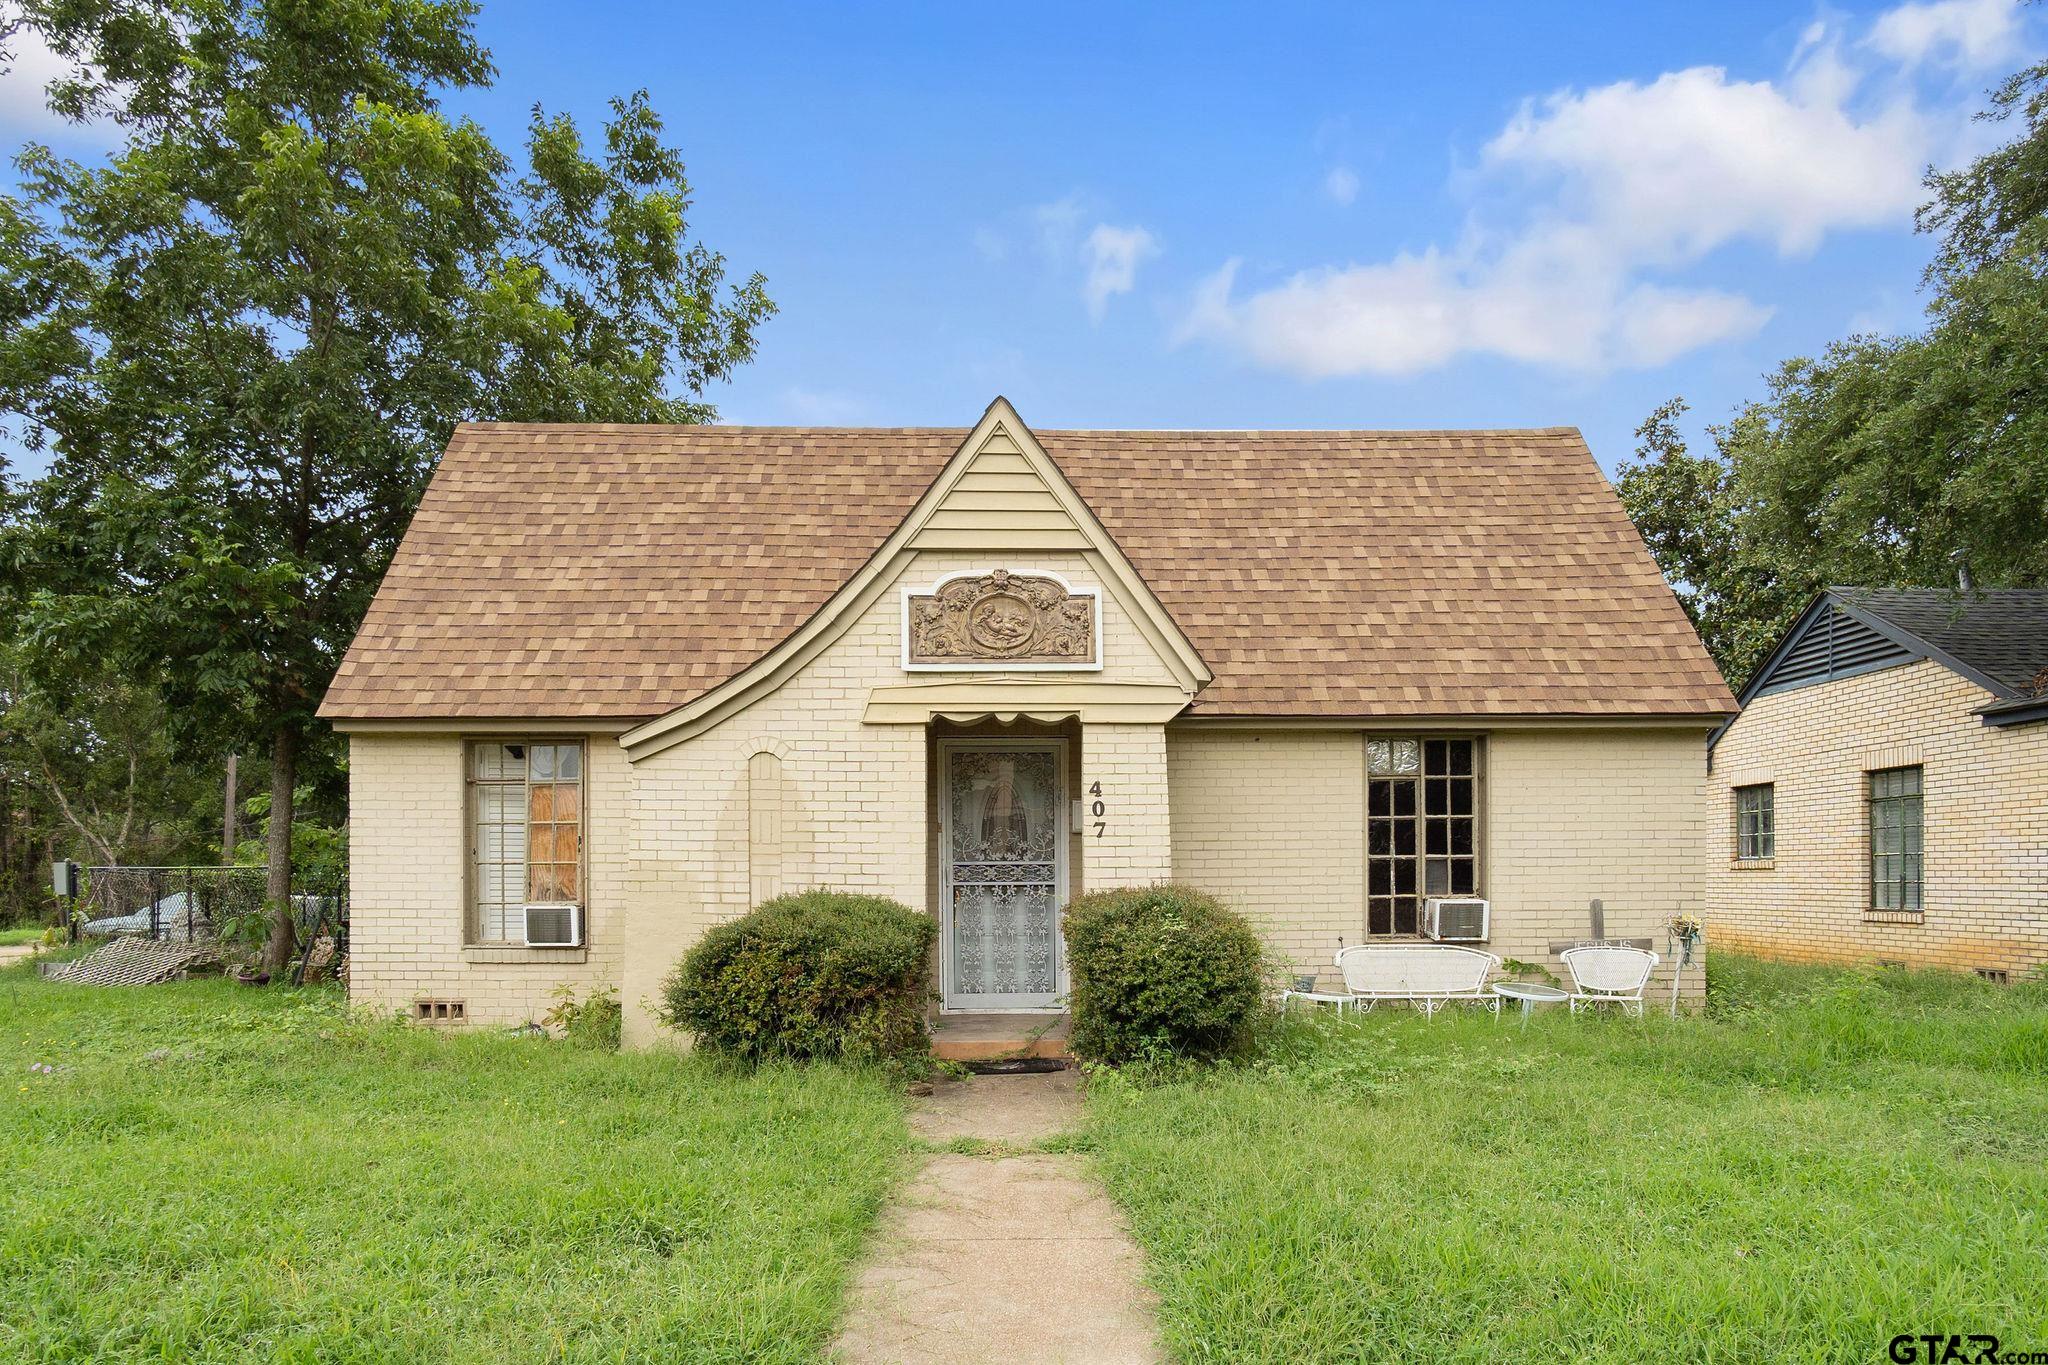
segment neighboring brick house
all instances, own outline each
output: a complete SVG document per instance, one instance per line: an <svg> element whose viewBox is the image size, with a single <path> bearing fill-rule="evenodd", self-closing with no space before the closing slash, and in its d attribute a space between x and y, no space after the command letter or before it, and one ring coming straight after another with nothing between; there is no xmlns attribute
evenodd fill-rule
<svg viewBox="0 0 2048 1365"><path fill-rule="evenodd" d="M322 708L350 742L353 884L351 991L361 1000L497 1023L538 1016L556 985L620 988L632 1042L661 1037L651 1006L664 976L707 928L778 892L829 884L930 907L942 926L936 984L947 1012L1056 1011L1066 980L1058 908L1081 890L1176 877L1241 907L1302 970L1326 969L1339 942L1415 936L1429 895L1489 897L1492 951L1541 963L1589 932L1589 902L1604 901L1606 935L1663 943L1668 918L1704 909L1705 736L1734 710L1731 698L1577 432L1032 432L1000 398L971 430L477 425L459 429Z"/></svg>
<svg viewBox="0 0 2048 1365"><path fill-rule="evenodd" d="M1742 712L1711 744L1710 774L1718 822L1708 926L1715 945L1802 960L1872 961L1975 970L2000 980L2048 962L2048 591L1863 590L1831 587L1802 614L1741 693Z"/></svg>

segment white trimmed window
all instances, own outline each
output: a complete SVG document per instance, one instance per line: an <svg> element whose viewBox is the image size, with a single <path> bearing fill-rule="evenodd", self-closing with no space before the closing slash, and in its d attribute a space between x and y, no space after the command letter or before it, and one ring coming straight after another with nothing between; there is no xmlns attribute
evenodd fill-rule
<svg viewBox="0 0 2048 1365"><path fill-rule="evenodd" d="M469 745L468 779L471 834L469 937L479 943L521 942L525 938L524 909L527 904L583 904L583 749L580 741L477 740Z"/></svg>

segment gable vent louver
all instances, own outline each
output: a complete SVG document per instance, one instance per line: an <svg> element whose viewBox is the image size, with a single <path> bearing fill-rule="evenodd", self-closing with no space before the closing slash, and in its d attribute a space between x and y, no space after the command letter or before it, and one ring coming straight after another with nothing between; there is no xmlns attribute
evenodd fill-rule
<svg viewBox="0 0 2048 1365"><path fill-rule="evenodd" d="M1917 655L1840 609L1830 600L1783 653L1759 689L1759 694L1789 690L1909 661Z"/></svg>

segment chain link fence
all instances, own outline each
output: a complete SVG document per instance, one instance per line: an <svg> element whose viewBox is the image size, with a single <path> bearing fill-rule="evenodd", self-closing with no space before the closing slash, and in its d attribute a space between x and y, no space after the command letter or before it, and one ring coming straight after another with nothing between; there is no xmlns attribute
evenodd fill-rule
<svg viewBox="0 0 2048 1365"><path fill-rule="evenodd" d="M261 913L264 903L267 870L261 866L200 867L148 867L122 866L87 868L81 934L87 938L138 937L159 941L189 942L214 937L235 919Z"/></svg>
<svg viewBox="0 0 2048 1365"><path fill-rule="evenodd" d="M263 866L88 867L83 892L83 936L105 938L129 935L161 941L191 941L216 936L241 919L263 918L267 875ZM333 918L346 895L340 887L293 892L292 900L301 937L311 932L323 912Z"/></svg>

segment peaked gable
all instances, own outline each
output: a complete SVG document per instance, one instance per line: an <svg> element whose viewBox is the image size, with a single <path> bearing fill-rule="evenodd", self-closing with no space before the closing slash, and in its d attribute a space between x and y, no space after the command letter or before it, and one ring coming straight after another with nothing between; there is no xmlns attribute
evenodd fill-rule
<svg viewBox="0 0 2048 1365"><path fill-rule="evenodd" d="M1915 661L1925 654L1881 631L1848 609L1831 592L1822 594L1794 624L1744 688L1739 700L1744 704L1755 697L1800 688Z"/></svg>
<svg viewBox="0 0 2048 1365"><path fill-rule="evenodd" d="M1034 461L1003 420L997 420L977 448L963 447L958 471L942 471L938 482L943 483L952 472L952 482L911 536L910 543L915 549L979 551L993 549L1088 551L1097 547L1097 541L1079 524L1053 488L1065 480L1047 460Z"/></svg>
<svg viewBox="0 0 2048 1365"><path fill-rule="evenodd" d="M1924 659L1931 659L2004 701L2029 700L2031 677L2048 670L2048 590L1993 590L1971 597L1935 589L1865 589L1839 586L1824 589L1800 615L1741 690L1737 701L1743 706L1758 697Z"/></svg>
<svg viewBox="0 0 2048 1365"><path fill-rule="evenodd" d="M712 426L470 424L459 427L321 707L343 728L576 721L624 730L696 701L814 628L851 581L877 565L876 594L919 552L959 568L997 560L1021 570L1071 565L1155 658L1172 661L1195 692L1190 718L1419 721L1508 719L1715 722L1735 703L1579 434L1571 428L1443 431L1037 431L994 408L973 433L959 428L791 428ZM972 549L922 551L908 543L914 511L920 534L973 537ZM1043 524L1012 523L999 550L980 517L1008 509ZM1038 545L1101 531L1096 549L1031 549Z"/></svg>
<svg viewBox="0 0 2048 1365"><path fill-rule="evenodd" d="M1077 550L1101 576L1103 589L1115 595L1190 698L1213 677L1196 650L1006 399L998 396L902 522L869 559L800 630L717 687L620 737L636 762L702 732L772 692L843 633L905 571L920 551L970 551L980 556L1020 550Z"/></svg>

